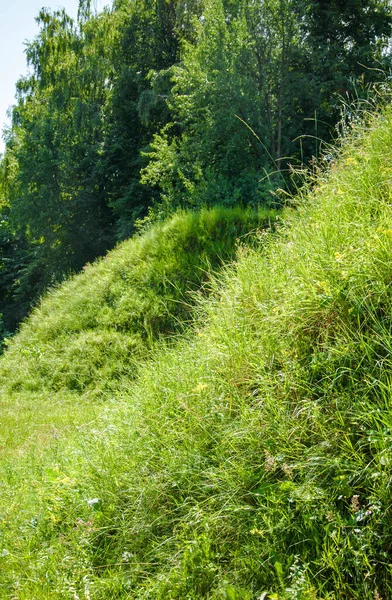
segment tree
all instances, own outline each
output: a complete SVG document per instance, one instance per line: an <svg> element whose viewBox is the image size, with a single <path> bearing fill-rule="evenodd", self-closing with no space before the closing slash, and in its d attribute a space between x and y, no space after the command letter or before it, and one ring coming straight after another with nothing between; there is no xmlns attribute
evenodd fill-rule
<svg viewBox="0 0 392 600"><path fill-rule="evenodd" d="M8 186L8 197L10 208L10 222L15 232L26 237L29 245L29 267L21 276L20 287L32 279L37 282L34 296L38 296L47 286L61 279L66 274L81 268L83 264L101 254L113 243L110 228L112 219L111 212L106 203L99 176L104 130L103 112L110 92L111 65L107 48L108 38L107 18L80 20L77 26L63 11L50 12L42 9L37 20L41 27L40 34L27 46L27 57L33 74L18 81L18 103L13 112L12 132L7 145L7 157L17 165Z"/></svg>
<svg viewBox="0 0 392 600"><path fill-rule="evenodd" d="M301 52L293 66L295 75L303 82L302 89L297 86L297 95L292 105L309 119L315 117L316 122L305 124L303 133L316 134L322 139L329 141L340 116L342 96L347 102L356 96L367 95L370 84L381 80L383 70L388 71L391 64L391 57L389 45L392 29L392 14L390 2L386 0L337 0L325 1L307 0L297 2L297 12L300 19L302 37L305 41ZM304 141L308 159L309 151L314 145Z"/></svg>
<svg viewBox="0 0 392 600"><path fill-rule="evenodd" d="M271 180L281 183L282 157L287 150L284 135L289 90L288 79L292 49L298 41L298 24L293 17L289 0L267 0L263 3L246 0L232 5L216 0L210 2L204 15L196 43L185 45L182 63L170 71L174 84L168 103L174 117L173 124L156 136L151 146L150 163L143 173L143 181L160 186L167 203L176 205L224 202L269 202ZM269 180L265 175L267 171L274 173Z"/></svg>
<svg viewBox="0 0 392 600"><path fill-rule="evenodd" d="M282 173L290 169L290 163L308 163L318 152L321 139L329 143L340 116L341 97L353 95L359 80L366 93L366 85L380 76L374 67L390 64L390 55L387 46L391 30L391 8L385 0L339 2L317 2L313 0L209 0L195 39L184 45L181 63L168 70L174 84L167 101L173 118L154 138L148 154L149 163L143 172L142 181L159 189L167 207L220 202L267 202L271 200L270 187L282 186Z"/></svg>
<svg viewBox="0 0 392 600"><path fill-rule="evenodd" d="M116 75L108 115L108 134L106 138L104 159L107 178L108 201L116 216L118 237L123 238L131 234L135 220L146 215L149 206L160 199L158 193L149 187L140 185L140 173L147 161L142 152L146 149L154 134L171 122L170 110L166 101L171 90L170 68L180 60L180 48L184 40L195 39L194 20L202 9L202 0L140 0L134 3L127 0L118 0L113 4L117 18L120 42L114 49L113 58Z"/></svg>

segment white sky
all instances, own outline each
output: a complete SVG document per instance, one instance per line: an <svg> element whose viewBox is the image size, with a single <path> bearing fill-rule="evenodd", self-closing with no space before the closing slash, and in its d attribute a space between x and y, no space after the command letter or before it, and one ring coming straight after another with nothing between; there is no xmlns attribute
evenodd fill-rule
<svg viewBox="0 0 392 600"><path fill-rule="evenodd" d="M26 74L27 70L24 49L24 42L33 38L39 32L35 19L40 10L44 6L53 10L64 8L71 17L76 18L79 0L0 0L0 132L8 122L7 111L9 107L15 103L15 85L20 76ZM104 7L111 4L111 0L93 0L92 4L98 11ZM0 153L4 152L4 143L0 135Z"/></svg>

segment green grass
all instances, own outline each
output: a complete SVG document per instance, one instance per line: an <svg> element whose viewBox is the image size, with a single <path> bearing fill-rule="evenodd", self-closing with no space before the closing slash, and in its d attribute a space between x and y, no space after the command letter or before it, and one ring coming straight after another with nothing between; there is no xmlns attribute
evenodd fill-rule
<svg viewBox="0 0 392 600"><path fill-rule="evenodd" d="M219 270L224 262L233 258L239 239L250 239L256 230L267 226L275 220L276 212L217 208L198 212L178 213L165 223L157 224L142 234L122 244L100 261L85 267L84 271L61 286L50 291L22 327L18 335L11 339L6 354L0 361L0 404L2 419L0 450L8 451L21 445L23 440L34 442L37 435L50 440L59 428L75 425L94 415L102 402L117 396L123 385L129 387L141 366L157 343L168 344L170 338L180 333L188 325L197 295L208 292L208 282L212 272Z"/></svg>
<svg viewBox="0 0 392 600"><path fill-rule="evenodd" d="M0 491L0 588L5 598L95 599L130 598L137 600L266 600L386 600L392 596L392 514L391 509L392 421L391 395L392 335L392 109L388 110L372 119L343 146L339 158L308 193L299 198L297 211L288 212L277 234L260 234L258 246L240 248L236 261L214 282L209 298L200 298L196 323L169 348L152 347L152 360L141 370L134 385L123 385L116 398L108 399L97 418L52 438L51 442L4 459Z"/></svg>

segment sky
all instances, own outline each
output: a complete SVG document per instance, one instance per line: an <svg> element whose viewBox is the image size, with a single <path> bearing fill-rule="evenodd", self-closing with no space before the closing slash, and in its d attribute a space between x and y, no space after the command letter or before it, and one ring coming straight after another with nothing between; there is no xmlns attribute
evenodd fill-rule
<svg viewBox="0 0 392 600"><path fill-rule="evenodd" d="M39 32L35 19L40 9L44 6L53 10L64 8L71 17L76 17L79 4L79 0L0 0L0 131L8 124L7 111L9 107L15 103L15 85L20 76L27 73L26 61L24 51L24 42L33 38ZM92 4L98 11L104 7L111 4L110 0L93 0ZM4 142L0 135L0 153L4 152Z"/></svg>

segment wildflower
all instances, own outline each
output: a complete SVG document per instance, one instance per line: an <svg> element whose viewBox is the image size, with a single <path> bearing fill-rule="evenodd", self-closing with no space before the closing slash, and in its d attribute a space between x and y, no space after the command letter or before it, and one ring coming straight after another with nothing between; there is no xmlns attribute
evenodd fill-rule
<svg viewBox="0 0 392 600"><path fill-rule="evenodd" d="M130 562L134 556L132 552L126 551L124 551L122 555L122 558L123 562Z"/></svg>
<svg viewBox="0 0 392 600"><path fill-rule="evenodd" d="M199 393L208 388L208 385L206 384L200 383L191 391L194 393Z"/></svg>
<svg viewBox="0 0 392 600"><path fill-rule="evenodd" d="M274 471L276 466L275 459L266 449L265 452L265 467L266 471Z"/></svg>
<svg viewBox="0 0 392 600"><path fill-rule="evenodd" d="M282 467L282 469L285 474L288 478L292 479L293 475L293 468L286 464L283 464Z"/></svg>
<svg viewBox="0 0 392 600"><path fill-rule="evenodd" d="M85 527L88 533L90 533L94 530L93 523L93 519L90 519L87 521L82 520L84 519L78 518L75 521L73 529L76 530L79 528Z"/></svg>
<svg viewBox="0 0 392 600"><path fill-rule="evenodd" d="M325 517L329 523L332 523L334 520L334 516L332 512L330 511L328 511L325 516Z"/></svg>
<svg viewBox="0 0 392 600"><path fill-rule="evenodd" d="M328 282L324 281L320 281L316 282L316 289L319 294L325 294L329 292L330 291L330 287Z"/></svg>
<svg viewBox="0 0 392 600"><path fill-rule="evenodd" d="M101 501L99 498L94 498L87 500L87 502L89 506L94 508L98 506L96 505L99 505Z"/></svg>
<svg viewBox="0 0 392 600"><path fill-rule="evenodd" d="M359 496L360 495L353 495L353 497L351 499L351 508L354 513L358 513L360 509Z"/></svg>

